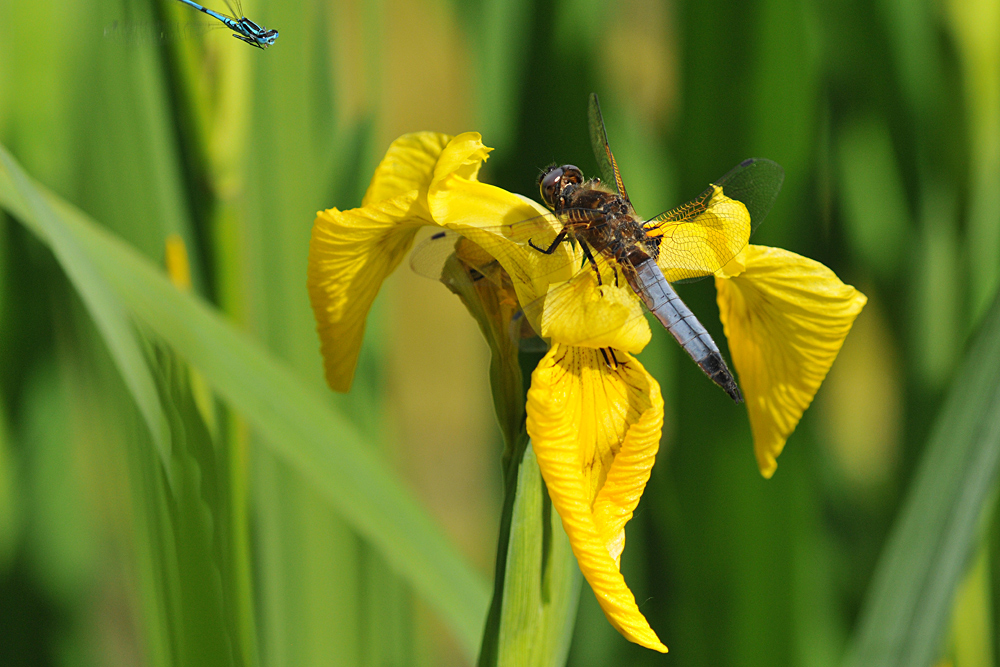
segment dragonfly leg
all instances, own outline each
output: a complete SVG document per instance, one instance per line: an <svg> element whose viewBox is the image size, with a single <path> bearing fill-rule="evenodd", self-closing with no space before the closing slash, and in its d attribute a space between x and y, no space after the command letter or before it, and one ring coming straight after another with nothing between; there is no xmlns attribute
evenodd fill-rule
<svg viewBox="0 0 1000 667"><path fill-rule="evenodd" d="M592 253L586 242L581 239L580 244L582 250L586 258L591 265L597 276L597 281L599 286L602 285L601 275ZM616 279L616 286L617 284L617 277Z"/></svg>
<svg viewBox="0 0 1000 667"><path fill-rule="evenodd" d="M612 369L616 369L620 363L614 354L614 349L610 348L600 348L601 353L604 359L607 366Z"/></svg>
<svg viewBox="0 0 1000 667"><path fill-rule="evenodd" d="M556 247L564 241L568 231L564 228L555 238L549 248L543 249L537 246L529 238L528 245L534 249L547 255L551 254L555 251Z"/></svg>

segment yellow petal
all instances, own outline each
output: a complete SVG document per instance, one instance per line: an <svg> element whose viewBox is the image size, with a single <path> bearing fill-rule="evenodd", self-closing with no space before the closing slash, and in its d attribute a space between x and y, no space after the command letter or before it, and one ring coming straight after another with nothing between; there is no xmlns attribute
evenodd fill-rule
<svg viewBox="0 0 1000 667"><path fill-rule="evenodd" d="M522 238L521 234L530 231L515 223L538 218L541 224L551 226L550 239L558 232L559 222L542 206L503 189L451 174L435 181L435 186L428 195L431 214L439 223L465 236L496 258L510 275L524 303L545 294L548 285L554 280L567 280L573 272L566 266L571 262L565 244L551 255L545 255L524 245L531 237L530 233ZM554 270L566 269L553 275Z"/></svg>
<svg viewBox="0 0 1000 667"><path fill-rule="evenodd" d="M449 135L431 132L419 132L404 135L393 141L376 170L362 202L363 207L401 195L414 190L423 192L425 196L435 172L435 168L442 153L452 139Z"/></svg>
<svg viewBox="0 0 1000 667"><path fill-rule="evenodd" d="M595 272L588 267L569 284L554 285L546 295L541 308L541 336L564 345L599 349L611 347L634 353L641 352L651 338L651 331L643 313L639 300L631 289L624 282L618 287L610 281L598 286Z"/></svg>
<svg viewBox="0 0 1000 667"><path fill-rule="evenodd" d="M746 270L747 255L751 246L748 245L738 254L717 272L715 275L722 278L735 278Z"/></svg>
<svg viewBox="0 0 1000 667"><path fill-rule="evenodd" d="M490 149L483 147L479 133L465 133L454 138L440 133L420 132L402 136L391 144L375 173L360 208L347 211L332 209L319 213L314 224L309 257L308 286L320 337L327 381L336 391L347 391L351 385L359 354L367 314L383 281L398 265L412 245L417 228L435 223L428 206L428 192L435 188L434 182L456 174L463 179L475 179Z"/></svg>
<svg viewBox="0 0 1000 667"><path fill-rule="evenodd" d="M663 405L658 384L632 356L615 350L618 363L612 369L601 350L555 345L550 350L533 373L527 404L527 429L552 501L560 516L579 565L610 622L629 640L655 650L667 652L639 609L618 568L625 538L624 527L632 515L648 479L659 443L663 418Z"/></svg>
<svg viewBox="0 0 1000 667"><path fill-rule="evenodd" d="M762 475L769 479L776 469L776 459L826 375L867 298L853 287L842 283L834 273L822 264L781 249L750 245L745 256L745 271L732 279L716 277L717 297L722 322L746 401L754 440L755 455Z"/></svg>
<svg viewBox="0 0 1000 667"><path fill-rule="evenodd" d="M313 227L308 260L307 284L320 338L327 382L336 391L347 391L351 385L361 346L366 318L383 280L396 268L412 245L417 229L431 222L413 214L421 207L417 204L419 191L412 190L405 194L361 208L347 211L332 209L318 213Z"/></svg>

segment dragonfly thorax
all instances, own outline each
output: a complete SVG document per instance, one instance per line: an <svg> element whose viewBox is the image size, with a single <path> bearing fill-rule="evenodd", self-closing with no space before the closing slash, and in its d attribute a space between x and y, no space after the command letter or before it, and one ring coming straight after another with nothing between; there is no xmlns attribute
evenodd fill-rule
<svg viewBox="0 0 1000 667"><path fill-rule="evenodd" d="M564 231L576 239L585 243L597 253L613 258L619 263L645 261L656 256L655 242L648 238L642 225L627 199L619 194L610 190L598 179L584 180L581 170L572 165L550 166L539 179L540 194L543 200L562 220Z"/></svg>

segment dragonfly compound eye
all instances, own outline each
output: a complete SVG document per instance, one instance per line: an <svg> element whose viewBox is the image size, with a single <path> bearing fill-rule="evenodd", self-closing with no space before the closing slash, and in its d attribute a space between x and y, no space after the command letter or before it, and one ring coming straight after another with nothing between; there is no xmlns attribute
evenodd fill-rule
<svg viewBox="0 0 1000 667"><path fill-rule="evenodd" d="M540 189L540 194L543 201L548 207L555 208L555 203L562 188L561 181L563 174L563 168L557 167L550 167L548 171L544 173L539 183Z"/></svg>

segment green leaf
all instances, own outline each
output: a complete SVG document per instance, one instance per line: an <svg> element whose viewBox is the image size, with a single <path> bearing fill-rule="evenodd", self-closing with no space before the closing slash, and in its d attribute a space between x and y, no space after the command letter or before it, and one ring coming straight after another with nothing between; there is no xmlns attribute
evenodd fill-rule
<svg viewBox="0 0 1000 667"><path fill-rule="evenodd" d="M240 636L237 588L232 541L226 538L231 528L227 504L232 496L220 450L209 431L194 396L188 367L168 349L154 343L146 348L166 413L172 442L172 488L165 488L157 461L142 450L142 440L132 444L139 449L130 458L138 526L145 533L136 538L156 547L152 549L140 548L139 552L150 559L143 571L149 579L145 603L155 605L155 611L146 613L163 624L158 634L169 638L173 664L198 666L255 665L254 655L246 653L247 641Z"/></svg>
<svg viewBox="0 0 1000 667"><path fill-rule="evenodd" d="M389 562L442 615L468 654L476 652L489 597L486 585L448 541L439 528L363 440L352 425L329 407L323 396L308 388L286 367L255 342L223 320L216 311L196 297L179 292L154 265L130 247L103 230L81 212L31 183L6 151L0 148L0 158L7 169L0 174L0 204L18 217L53 250L76 288L100 294L94 304L84 298L95 317L109 311L120 318L112 321L123 326L124 308L199 370L220 397L241 413L275 454L314 485L356 531L375 546Z"/></svg>
<svg viewBox="0 0 1000 667"><path fill-rule="evenodd" d="M1000 70L1000 7L996 3L952 1L944 4L952 33L952 43L960 59L969 133L968 150L969 186L967 206L967 251L971 277L973 322L986 310L991 295L1000 283L1000 269L996 260L1000 247L1000 189L996 185L1000 177L1000 98L997 94L996 83ZM936 134L937 126L927 126L928 134ZM933 89L939 99L948 97ZM903 9L899 14L910 13Z"/></svg>
<svg viewBox="0 0 1000 667"><path fill-rule="evenodd" d="M507 548L499 550L505 566L498 568L498 588L503 600L494 602L484 635L483 646L479 661L480 667L493 666L559 667L565 664L575 623L582 578L560 519L553 509L532 449L529 443L518 468L515 493L510 488L502 522L509 523L509 532L501 530L501 538L508 537Z"/></svg>
<svg viewBox="0 0 1000 667"><path fill-rule="evenodd" d="M23 495L26 545L32 554L36 576L53 600L69 600L85 591L97 571L99 541L84 502L86 482L75 460L69 413L69 398L57 364L53 359L34 368L26 386L23 411L24 482Z"/></svg>
<svg viewBox="0 0 1000 667"><path fill-rule="evenodd" d="M512 309L508 304L514 298L502 286L505 281L473 280L468 267L454 253L443 266L439 280L460 298L478 324L491 350L490 377L495 411L505 444L502 460L505 491L499 533L492 599L478 661L479 667L564 665L569 651L582 578L559 516L553 509L525 429L526 387L523 380L539 362L540 353L519 352L520 339L512 335Z"/></svg>
<svg viewBox="0 0 1000 667"><path fill-rule="evenodd" d="M341 3L256 2L252 15L281 31L280 43L263 58L252 58L254 49L233 50L232 64L244 61L242 85L225 84L222 104L242 125L235 126L217 112L210 123L211 137L225 136L228 140L209 164L217 198L213 208L214 238L225 242L213 245L221 308L247 327L308 386L329 399L363 436L382 432L365 425L380 422L381 406L359 381L348 396L332 396L326 387L317 347L316 322L303 281L309 246L309 230L320 202L358 201L357 183L374 169L363 170L371 125L363 120L366 106L345 104L339 75L343 42L354 38L361 6L340 7ZM256 510L254 526L262 663L303 667L376 665L390 647L412 655L412 641L400 647L387 639L405 632L396 629L411 616L413 604L400 608L384 587L370 591L370 584L383 577L410 595L406 584L378 557L377 549L361 543L350 525L330 510L329 503L282 460L263 452L254 459L252 481ZM366 348L379 337L372 318L366 328ZM270 91L246 105L246 88ZM371 449L380 450L381 437L365 437ZM267 146L267 160L254 159L261 146ZM205 71L203 56L193 62L199 73ZM352 18L340 20L339 13L350 13ZM399 667L407 663L388 660Z"/></svg>
<svg viewBox="0 0 1000 667"><path fill-rule="evenodd" d="M991 575L989 561L989 548L985 541L980 547L972 565L961 584L956 595L951 630L953 664L983 667L994 667L995 648L993 602L991 598Z"/></svg>
<svg viewBox="0 0 1000 667"><path fill-rule="evenodd" d="M846 662L849 667L931 665L938 657L942 634L949 621L956 588L978 543L981 514L995 492L1000 453L1000 310L1000 299L998 295L949 393L904 504L877 567Z"/></svg>
<svg viewBox="0 0 1000 667"><path fill-rule="evenodd" d="M85 252L78 241L60 221L59 216L4 149L0 148L0 163L4 167L0 177L0 198L9 212L16 216L44 243L51 249L85 304L105 342L148 427L165 469L169 471L170 454L166 437L166 423L153 379L143 356L142 349L122 304L99 274L94 264L86 258Z"/></svg>
<svg viewBox="0 0 1000 667"><path fill-rule="evenodd" d="M7 572L14 558L20 535L20 529L22 520L17 475L17 462L10 441L7 425L7 407L0 399L0 576Z"/></svg>

